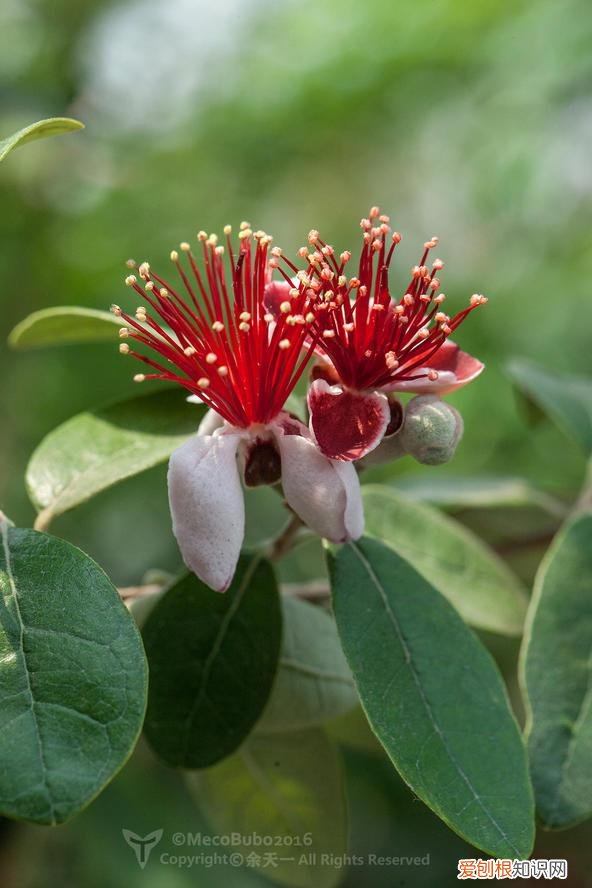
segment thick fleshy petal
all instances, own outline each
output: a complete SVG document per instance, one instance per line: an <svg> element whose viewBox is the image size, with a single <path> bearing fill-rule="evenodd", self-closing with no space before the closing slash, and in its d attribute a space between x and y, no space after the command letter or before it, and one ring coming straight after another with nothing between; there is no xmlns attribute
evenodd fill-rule
<svg viewBox="0 0 592 888"><path fill-rule="evenodd" d="M362 394L345 390L340 386L331 386L323 379L317 379L311 385L308 395L311 431L322 453L332 459L347 461L359 459L372 450L380 443L390 420L390 411L388 401L385 395L377 392Z"/></svg>
<svg viewBox="0 0 592 888"><path fill-rule="evenodd" d="M174 452L170 459L168 475L169 499L173 523L173 530L185 563L197 576L215 590L226 591L234 574L244 535L244 503L236 456L238 445L242 439L242 435L220 434L193 437Z"/></svg>
<svg viewBox="0 0 592 888"><path fill-rule="evenodd" d="M332 461L324 457L315 446L306 427L302 425L302 434L284 434L280 427L276 426L276 438L282 460L282 485L287 502L296 513L313 531L334 542L341 542L360 537L364 528L363 510L358 476L352 464Z"/></svg>
<svg viewBox="0 0 592 888"><path fill-rule="evenodd" d="M282 302L289 301L289 293L291 286L286 280L281 281L271 281L265 285L264 294L264 306L276 319L280 313L280 306Z"/></svg>
<svg viewBox="0 0 592 888"><path fill-rule="evenodd" d="M394 434L383 438L379 446L364 457L360 465L364 468L368 468L385 464L399 459L405 456L406 452L402 445L401 433Z"/></svg>
<svg viewBox="0 0 592 888"><path fill-rule="evenodd" d="M387 386L384 390L395 391L403 391L418 394L427 394L444 395L468 384L478 377L483 370L485 365L480 361L461 349L451 341L446 341L424 368L418 368L413 371L414 375L424 371L433 370L437 371L438 377L431 381L427 375L419 379L405 382L396 382L391 386Z"/></svg>
<svg viewBox="0 0 592 888"><path fill-rule="evenodd" d="M208 409L199 424L197 432L198 436L211 436L219 429L227 425L222 417L212 409ZM201 402L197 399L198 403L203 403ZM191 397L186 400L190 401Z"/></svg>

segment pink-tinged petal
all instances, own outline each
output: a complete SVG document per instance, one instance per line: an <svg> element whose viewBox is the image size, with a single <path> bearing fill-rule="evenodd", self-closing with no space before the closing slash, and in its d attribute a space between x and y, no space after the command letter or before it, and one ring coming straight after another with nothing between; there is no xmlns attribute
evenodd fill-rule
<svg viewBox="0 0 592 888"><path fill-rule="evenodd" d="M425 371L426 375L419 379L405 382L396 382L391 386L385 387L390 391L404 391L419 394L431 394L444 395L468 384L478 377L483 370L485 365L468 353L461 350L458 345L448 340L429 361L425 368L418 368L413 371L414 376ZM438 374L437 378L432 380L427 375L428 370L435 370Z"/></svg>
<svg viewBox="0 0 592 888"><path fill-rule="evenodd" d="M292 286L286 281L271 281L265 285L264 294L264 306L276 319L280 313L280 306L282 302L289 301L289 292Z"/></svg>
<svg viewBox="0 0 592 888"><path fill-rule="evenodd" d="M282 485L287 502L300 518L315 532L333 542L342 542L360 537L364 528L363 509L358 476L352 464L328 460L318 451L304 426L305 435L278 435L276 439L280 450L282 465Z"/></svg>
<svg viewBox="0 0 592 888"><path fill-rule="evenodd" d="M350 461L359 459L376 447L382 439L390 420L390 412L388 400L385 395L377 392L360 394L345 390L339 386L330 386L324 379L317 379L312 384L308 393L308 404L310 412L310 425L311 431L322 453L332 459Z"/></svg>
<svg viewBox="0 0 592 888"><path fill-rule="evenodd" d="M238 445L242 439L242 435L222 434L193 437L174 452L170 459L168 475L169 498L174 533L186 566L212 588L221 592L227 589L234 574L244 535L244 501L236 457Z"/></svg>

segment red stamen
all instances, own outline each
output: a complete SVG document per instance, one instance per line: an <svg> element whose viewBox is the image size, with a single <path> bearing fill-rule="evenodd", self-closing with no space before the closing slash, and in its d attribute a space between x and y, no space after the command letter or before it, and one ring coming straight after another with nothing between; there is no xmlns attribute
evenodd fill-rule
<svg viewBox="0 0 592 888"><path fill-rule="evenodd" d="M148 308L138 308L135 319L114 305L111 310L128 324L119 334L126 340L133 339L150 349L163 359L161 363L122 344L120 350L137 358L157 372L135 375L135 380L162 379L179 383L202 400L232 425L240 427L268 423L278 415L305 368L320 335L313 327L318 310L316 292L303 284L291 290L290 298L275 319L270 317L264 303L264 292L278 259L267 257L272 237L260 231L253 233L247 223L242 223L236 259L231 242L229 225L225 230L232 282L228 288L222 246L218 246L216 236L198 233L203 248L203 273L199 268L188 244L181 244L181 250L188 255L190 270L197 284L197 292L180 262L177 251L171 252L171 259L177 268L189 302L151 271L147 262L139 266L138 273L146 285L143 290L134 274L125 280L148 304ZM273 250L274 257L281 255L281 251Z"/></svg>
<svg viewBox="0 0 592 888"><path fill-rule="evenodd" d="M373 207L368 218L361 221L363 243L359 263L357 281L347 280L342 272L351 255L343 253L341 266L336 265L331 247L321 262L312 262L309 254L306 274L311 280L311 286L320 285L323 298L329 300L331 311L316 311L314 326L323 350L331 360L342 382L354 390L372 390L395 383L426 377L430 371L414 372L431 360L451 334L474 308L487 302L486 298L477 294L472 297L468 306L449 319L440 309L445 296L435 294L441 283L436 275L444 265L439 258L432 263L432 272L426 265L429 253L439 243L435 236L426 242L419 264L413 268L410 282L399 301L392 299L389 289L388 275L392 256L401 236L395 231L391 236L388 217L379 215L379 208ZM308 237L314 249L328 249L315 230ZM387 250L387 238L392 241Z"/></svg>

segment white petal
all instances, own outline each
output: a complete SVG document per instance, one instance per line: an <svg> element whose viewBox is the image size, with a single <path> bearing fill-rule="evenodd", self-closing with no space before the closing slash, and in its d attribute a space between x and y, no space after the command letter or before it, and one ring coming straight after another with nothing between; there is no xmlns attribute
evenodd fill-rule
<svg viewBox="0 0 592 888"><path fill-rule="evenodd" d="M334 542L341 542L360 537L363 531L363 510L358 477L352 463L331 461L322 455L310 438L308 430L303 426L304 435L293 434L285 435L279 432L276 439L280 450L282 465L282 485L287 502L298 515L313 531Z"/></svg>
<svg viewBox="0 0 592 888"><path fill-rule="evenodd" d="M216 430L225 426L225 421L220 415L210 408L206 412L198 428L197 434L200 436L206 436L213 435ZM203 403L200 400L199 403Z"/></svg>
<svg viewBox="0 0 592 888"><path fill-rule="evenodd" d="M235 454L242 436L231 434L211 436L194 436L171 455L168 474L169 500L173 523L173 531L187 567L212 588L218 591L225 591L232 580L244 536L244 501Z"/></svg>

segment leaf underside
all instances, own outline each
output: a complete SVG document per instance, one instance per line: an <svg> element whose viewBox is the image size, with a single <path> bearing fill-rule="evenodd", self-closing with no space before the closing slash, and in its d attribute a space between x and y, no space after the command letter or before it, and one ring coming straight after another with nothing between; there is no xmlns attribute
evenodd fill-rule
<svg viewBox="0 0 592 888"><path fill-rule="evenodd" d="M529 711L527 734L530 765L539 816L549 828L564 828L592 815L592 515L586 514L570 522L557 536L539 569L521 656L521 676Z"/></svg>

